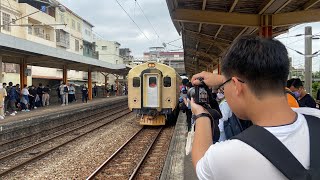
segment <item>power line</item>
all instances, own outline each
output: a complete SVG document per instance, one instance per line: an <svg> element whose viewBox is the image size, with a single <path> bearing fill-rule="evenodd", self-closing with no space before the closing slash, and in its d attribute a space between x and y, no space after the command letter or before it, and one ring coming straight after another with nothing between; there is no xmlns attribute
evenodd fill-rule
<svg viewBox="0 0 320 180"><path fill-rule="evenodd" d="M306 38L302 38L300 39L299 39L295 41L291 42L288 44L286 45L290 45L303 40Z"/></svg>
<svg viewBox="0 0 320 180"><path fill-rule="evenodd" d="M118 0L115 0L117 3L122 9L131 20L137 27L140 31L145 37L146 39L150 40L146 35L141 29L138 25L132 18L128 13L119 2Z"/></svg>
<svg viewBox="0 0 320 180"><path fill-rule="evenodd" d="M275 39L282 39L295 37L299 37L304 35L306 34L296 34L296 35L284 37L278 38Z"/></svg>
<svg viewBox="0 0 320 180"><path fill-rule="evenodd" d="M172 41L165 43L167 44L177 41L182 39L183 38L180 38L176 39Z"/></svg>
<svg viewBox="0 0 320 180"><path fill-rule="evenodd" d="M145 14L138 1L136 0L135 1L142 12L144 16L147 20L153 29L159 40L161 41L159 34L158 34L153 25Z"/></svg>
<svg viewBox="0 0 320 180"><path fill-rule="evenodd" d="M178 48L183 48L181 46L177 46L169 43L165 43L165 44Z"/></svg>

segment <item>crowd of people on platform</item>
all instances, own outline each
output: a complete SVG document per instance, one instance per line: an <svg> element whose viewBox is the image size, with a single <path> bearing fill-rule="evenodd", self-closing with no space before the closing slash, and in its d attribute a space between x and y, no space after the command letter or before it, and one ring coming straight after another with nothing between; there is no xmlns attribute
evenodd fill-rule
<svg viewBox="0 0 320 180"><path fill-rule="evenodd" d="M24 112L28 112L33 109L41 107L49 106L50 102L50 95L51 89L49 85L44 86L42 83L39 83L38 87L32 85L28 87L27 85L23 85L23 87L20 87L20 84L13 85L13 83L9 81L8 85L4 82L0 87L0 119L4 119L6 115L15 116L19 111ZM58 102L63 106L67 105L70 103L77 102L76 89L76 85L72 83L66 83L62 82L56 89L57 94L58 98ZM127 95L127 87L125 84L121 85L119 91L117 85L113 85L107 87L106 92L107 96L123 95ZM81 97L83 103L88 103L88 88L86 84L80 85ZM95 83L92 89L92 97L94 98L98 97L98 87Z"/></svg>
<svg viewBox="0 0 320 180"><path fill-rule="evenodd" d="M33 86L35 85L30 86L24 85L21 89L20 84L13 85L13 83L9 81L8 85L4 83L0 85L0 119L4 119L6 115L16 116L14 115L16 115L18 111L24 112L28 112L33 109L37 109L39 107L49 106L50 95L49 94L51 90L49 86L50 85L45 86L41 84L40 82L38 87Z"/></svg>

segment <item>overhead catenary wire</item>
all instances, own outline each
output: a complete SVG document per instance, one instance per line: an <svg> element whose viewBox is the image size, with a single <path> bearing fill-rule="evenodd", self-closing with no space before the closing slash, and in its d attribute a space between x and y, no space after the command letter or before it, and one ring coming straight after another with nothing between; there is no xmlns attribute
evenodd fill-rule
<svg viewBox="0 0 320 180"><path fill-rule="evenodd" d="M176 39L166 43L167 44L177 41L182 39L183 38L179 38L177 39Z"/></svg>
<svg viewBox="0 0 320 180"><path fill-rule="evenodd" d="M297 35L283 37L277 38L278 39L282 39L295 37L299 37L304 35L306 34L295 34Z"/></svg>
<svg viewBox="0 0 320 180"><path fill-rule="evenodd" d="M144 36L146 39L150 40L142 30L139 26L128 13L119 2L118 0L115 0L117 3L126 14L130 19L137 27Z"/></svg>
<svg viewBox="0 0 320 180"><path fill-rule="evenodd" d="M153 25L148 18L141 7L138 1L136 0L135 1L136 3L143 14L144 16L147 20L151 26L157 36L160 41L161 41L161 39L159 35Z"/></svg>

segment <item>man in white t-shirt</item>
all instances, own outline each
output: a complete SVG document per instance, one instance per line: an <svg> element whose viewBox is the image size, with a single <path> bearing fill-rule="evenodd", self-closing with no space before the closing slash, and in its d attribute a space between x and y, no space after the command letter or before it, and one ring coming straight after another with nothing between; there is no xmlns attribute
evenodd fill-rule
<svg viewBox="0 0 320 180"><path fill-rule="evenodd" d="M222 62L222 75L215 75L208 72L204 72L194 75L191 82L196 86L201 82L197 79L202 77L205 84L215 88L224 88L224 95L233 113L241 119L250 119L256 125L264 128L271 133L284 144L286 148L290 151L303 166L304 168L309 169L310 163L310 150L309 129L304 115L295 112L289 107L283 90L289 73L289 63L287 50L283 44L276 40L250 36L245 36L240 38L230 48ZM210 119L204 115L207 111L201 106L196 104L191 100L192 111L196 118L195 134L192 151L192 161L199 179L230 180L236 179L243 180L270 180L287 179L277 168L254 148L239 140L234 139L212 144L211 127Z"/></svg>

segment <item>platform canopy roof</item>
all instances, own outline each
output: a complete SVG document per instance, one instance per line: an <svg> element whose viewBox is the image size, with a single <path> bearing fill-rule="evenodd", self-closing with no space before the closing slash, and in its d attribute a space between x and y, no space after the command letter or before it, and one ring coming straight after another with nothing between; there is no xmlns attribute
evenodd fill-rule
<svg viewBox="0 0 320 180"><path fill-rule="evenodd" d="M303 23L320 21L320 0L167 0L168 8L173 22L178 32L182 35L185 57L185 66L187 74L194 74L196 61L199 60L199 71L211 69L216 69L220 59L233 41L242 35L254 34L258 34L260 27L267 24L271 26L273 31L273 37L285 32L291 27Z"/></svg>
<svg viewBox="0 0 320 180"><path fill-rule="evenodd" d="M104 61L92 58L69 52L65 50L52 47L26 40L12 36L0 33L0 56L2 56L2 61L5 63L13 63L20 64L21 60L24 59L28 65L63 69L64 65L68 69L82 71L88 71L89 67L93 71L97 71L116 74L122 75L126 75L131 68L123 64L114 64L108 63Z"/></svg>

